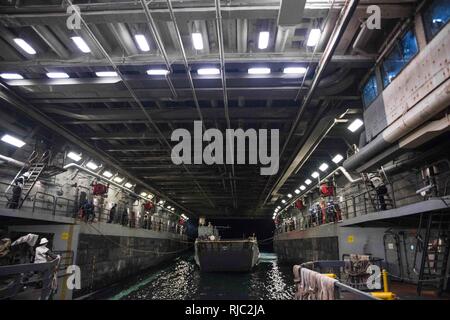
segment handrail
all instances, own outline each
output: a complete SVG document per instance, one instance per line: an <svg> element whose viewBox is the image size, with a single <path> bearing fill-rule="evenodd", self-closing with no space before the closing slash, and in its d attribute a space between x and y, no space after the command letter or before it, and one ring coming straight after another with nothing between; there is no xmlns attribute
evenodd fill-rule
<svg viewBox="0 0 450 320"><path fill-rule="evenodd" d="M56 200L55 196L50 194L38 191L33 196L33 201L32 212L34 212L36 207L36 201L40 201L37 197L38 194L41 194L45 196L51 197L53 200L52 205L53 203L52 214L55 215L55 210ZM46 209L44 208L39 208L44 210Z"/></svg>
<svg viewBox="0 0 450 320"><path fill-rule="evenodd" d="M12 276L14 275L18 276L14 281L20 290L23 286L21 282L24 275L30 272L38 272L42 273L41 280L43 284L41 291L41 300L45 300L49 299L51 292L52 276L59 262L59 258L58 258L46 263L40 263L18 264L14 265L0 266L0 277ZM18 291L12 293L17 295Z"/></svg>

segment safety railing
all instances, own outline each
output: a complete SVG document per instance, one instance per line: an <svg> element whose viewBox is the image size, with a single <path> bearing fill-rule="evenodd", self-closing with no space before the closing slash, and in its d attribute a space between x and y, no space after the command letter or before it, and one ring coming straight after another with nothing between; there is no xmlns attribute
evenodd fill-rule
<svg viewBox="0 0 450 320"><path fill-rule="evenodd" d="M383 211L402 206L412 204L426 200L429 196L425 197L421 196L417 191L425 186L428 182L420 177L416 174L408 174L406 175L398 175L391 178L388 184L386 184L387 192L384 198L371 194L372 190L365 190L364 184L360 184L364 191L353 193L354 185L350 186L351 189L337 188L337 196L333 198L341 211L341 218L344 220L362 216L371 213ZM282 233L297 230L304 230L326 224L331 223L328 221L321 223L307 210L284 220L276 227L276 233ZM435 188L437 197L450 196L450 171L446 170L441 172L433 177L436 183ZM319 202L318 198L311 203ZM340 198L339 195L348 194Z"/></svg>
<svg viewBox="0 0 450 320"><path fill-rule="evenodd" d="M0 266L0 299L12 299L16 298L25 299L33 299L48 300L51 296L53 290L52 287L53 276L58 267L59 259L56 259L47 263L36 263L12 265Z"/></svg>

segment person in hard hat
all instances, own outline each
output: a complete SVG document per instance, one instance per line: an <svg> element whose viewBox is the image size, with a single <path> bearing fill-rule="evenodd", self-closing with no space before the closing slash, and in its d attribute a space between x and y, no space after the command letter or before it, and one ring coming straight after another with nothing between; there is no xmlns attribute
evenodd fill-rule
<svg viewBox="0 0 450 320"><path fill-rule="evenodd" d="M34 263L45 263L53 260L59 257L59 256L55 254L47 247L48 241L45 237L40 240L39 246L35 248L35 256Z"/></svg>

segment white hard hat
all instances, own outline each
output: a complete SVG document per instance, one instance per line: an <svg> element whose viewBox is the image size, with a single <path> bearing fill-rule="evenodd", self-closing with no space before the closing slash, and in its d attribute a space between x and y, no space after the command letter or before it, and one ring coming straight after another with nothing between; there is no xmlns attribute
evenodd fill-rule
<svg viewBox="0 0 450 320"><path fill-rule="evenodd" d="M48 242L49 241L45 238L42 238L40 241L40 245L47 244Z"/></svg>

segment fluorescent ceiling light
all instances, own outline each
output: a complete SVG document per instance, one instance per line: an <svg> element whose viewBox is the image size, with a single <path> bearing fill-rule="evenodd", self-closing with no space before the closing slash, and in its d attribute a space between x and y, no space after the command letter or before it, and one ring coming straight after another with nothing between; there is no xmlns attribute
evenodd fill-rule
<svg viewBox="0 0 450 320"><path fill-rule="evenodd" d="M86 166L88 168L94 170L98 169L99 166L93 162L91 161L87 163Z"/></svg>
<svg viewBox="0 0 450 320"><path fill-rule="evenodd" d="M287 196L288 198L292 198L292 194L288 194Z"/></svg>
<svg viewBox="0 0 450 320"><path fill-rule="evenodd" d="M248 70L248 74L255 74L259 75L264 74L270 74L271 70L270 68L249 68Z"/></svg>
<svg viewBox="0 0 450 320"><path fill-rule="evenodd" d="M109 171L104 171L103 173L103 177L104 176L108 178L110 178L114 175Z"/></svg>
<svg viewBox="0 0 450 320"><path fill-rule="evenodd" d="M197 70L198 75L216 75L220 74L220 70L217 68L202 68Z"/></svg>
<svg viewBox="0 0 450 320"><path fill-rule="evenodd" d="M166 75L170 72L168 70L164 69L149 69L148 71L147 69L147 74L150 75Z"/></svg>
<svg viewBox="0 0 450 320"><path fill-rule="evenodd" d="M48 78L53 79L66 79L71 77L67 74L68 73L63 72L49 72L46 74Z"/></svg>
<svg viewBox="0 0 450 320"><path fill-rule="evenodd" d="M307 188L303 185L301 185L300 188L302 191L306 189Z"/></svg>
<svg viewBox="0 0 450 320"><path fill-rule="evenodd" d="M317 45L320 39L321 35L321 30L319 29L312 29L310 32L307 42L307 46L313 47Z"/></svg>
<svg viewBox="0 0 450 320"><path fill-rule="evenodd" d="M147 198L150 199L151 199L155 196L152 194L148 194Z"/></svg>
<svg viewBox="0 0 450 320"><path fill-rule="evenodd" d="M120 183L125 179L118 176L117 176L112 180L118 183Z"/></svg>
<svg viewBox="0 0 450 320"><path fill-rule="evenodd" d="M302 67L287 67L283 69L283 73L286 74L305 74L307 70L306 68Z"/></svg>
<svg viewBox="0 0 450 320"><path fill-rule="evenodd" d="M357 130L363 125L363 121L360 119L356 119L348 126L348 130L352 131L350 132L355 132Z"/></svg>
<svg viewBox="0 0 450 320"><path fill-rule="evenodd" d="M297 194L301 193L300 192L300 190L296 189L294 192Z"/></svg>
<svg viewBox="0 0 450 320"><path fill-rule="evenodd" d="M309 185L313 182L309 179L306 179L305 182L305 184Z"/></svg>
<svg viewBox="0 0 450 320"><path fill-rule="evenodd" d="M91 51L89 47L86 43L82 38L78 36L73 36L75 37L70 37L77 46L83 53L90 53Z"/></svg>
<svg viewBox="0 0 450 320"><path fill-rule="evenodd" d="M319 166L319 171L320 169L323 173L324 172L328 169L329 165L326 163L322 163L320 167Z"/></svg>
<svg viewBox="0 0 450 320"><path fill-rule="evenodd" d="M77 162L81 160L82 159L81 154L77 154L77 153L71 151L71 152L68 153L67 156L68 157L73 160Z"/></svg>
<svg viewBox="0 0 450 320"><path fill-rule="evenodd" d="M135 35L135 39L137 43L140 50L146 52L150 50L149 44L148 43L144 35L140 34L136 34L138 35Z"/></svg>
<svg viewBox="0 0 450 320"><path fill-rule="evenodd" d="M26 144L26 143L18 138L15 137L8 134L5 134L1 139L2 141L12 145L16 147L20 148Z"/></svg>
<svg viewBox="0 0 450 320"><path fill-rule="evenodd" d="M318 172L314 172L310 175L314 178L318 178L319 177L319 173Z"/></svg>
<svg viewBox="0 0 450 320"><path fill-rule="evenodd" d="M2 79L9 80L22 80L23 78L23 76L17 73L1 73L0 76Z"/></svg>
<svg viewBox="0 0 450 320"><path fill-rule="evenodd" d="M146 197L147 195L147 193L146 192L142 192L139 194L143 197Z"/></svg>
<svg viewBox="0 0 450 320"><path fill-rule="evenodd" d="M343 160L343 156L339 154L337 154L332 160L333 162L337 164Z"/></svg>
<svg viewBox="0 0 450 320"><path fill-rule="evenodd" d="M281 206L277 206L277 209L281 209Z"/></svg>
<svg viewBox="0 0 450 320"><path fill-rule="evenodd" d="M37 54L36 53L36 51L24 40L20 38L15 38L14 41L19 47L27 53L31 55Z"/></svg>
<svg viewBox="0 0 450 320"><path fill-rule="evenodd" d="M127 184L126 182L124 186L127 188L132 188L133 186L131 183L127 182ZM121 180L123 180L122 178Z"/></svg>
<svg viewBox="0 0 450 320"><path fill-rule="evenodd" d="M281 202L284 204L286 203L286 200L283 199Z"/></svg>
<svg viewBox="0 0 450 320"><path fill-rule="evenodd" d="M193 45L196 50L203 50L203 43L202 34L200 33L192 33L192 37Z"/></svg>
<svg viewBox="0 0 450 320"><path fill-rule="evenodd" d="M268 47L269 41L269 32L265 31L259 33L258 48L261 49L266 49Z"/></svg>
<svg viewBox="0 0 450 320"><path fill-rule="evenodd" d="M118 76L117 72L113 71L100 71L95 73L97 77L116 77Z"/></svg>

